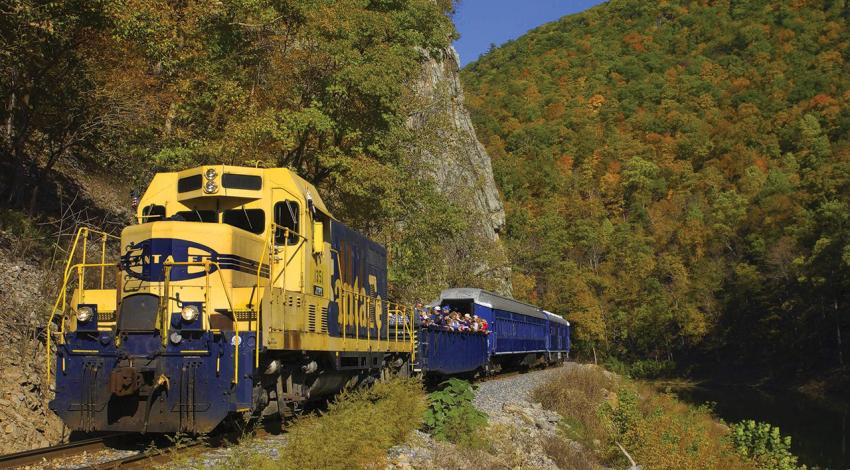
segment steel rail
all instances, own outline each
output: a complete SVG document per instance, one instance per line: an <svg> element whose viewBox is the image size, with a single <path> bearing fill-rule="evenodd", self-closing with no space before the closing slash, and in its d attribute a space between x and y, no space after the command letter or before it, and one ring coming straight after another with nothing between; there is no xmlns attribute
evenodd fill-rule
<svg viewBox="0 0 850 470"><path fill-rule="evenodd" d="M88 451L101 450L109 448L107 444L108 440L124 437L127 435L112 435L81 440L53 446L23 451L11 454L0 455L0 469L8 469L21 467L61 457L66 457L80 454Z"/></svg>

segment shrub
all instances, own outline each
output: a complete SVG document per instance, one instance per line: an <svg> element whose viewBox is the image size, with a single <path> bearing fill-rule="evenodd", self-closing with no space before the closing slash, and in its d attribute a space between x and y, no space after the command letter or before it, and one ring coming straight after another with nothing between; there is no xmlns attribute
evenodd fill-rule
<svg viewBox="0 0 850 470"><path fill-rule="evenodd" d="M566 370L534 391L534 397L547 408L555 411L564 417L566 435L559 437L564 443L552 442L546 445L547 452L558 462L570 467L581 468L602 464L612 468L628 464L617 444L621 444L642 468L679 470L722 468L727 469L752 468L752 464L740 456L727 437L729 430L715 421L707 407L692 407L678 401L672 396L658 393L649 387L606 373L602 368L591 366L577 366ZM564 437L578 441L583 447L571 445Z"/></svg>
<svg viewBox="0 0 850 470"><path fill-rule="evenodd" d="M402 443L410 432L421 426L423 413L426 405L420 382L412 379L394 379L387 382L380 382L371 387L344 392L329 407L328 411L320 416L308 416L299 420L289 429L287 444L280 452L280 458L276 461L266 457L255 455L237 455L219 468L234 468L239 467L264 469L313 469L342 470L362 468L384 468L387 450L394 445Z"/></svg>
<svg viewBox="0 0 850 470"><path fill-rule="evenodd" d="M604 364L605 369L622 376L640 379L654 379L672 376L676 368L676 362L668 360L638 360L631 362L624 362L612 356L605 359Z"/></svg>
<svg viewBox="0 0 850 470"><path fill-rule="evenodd" d="M612 379L606 376L601 368L590 366L583 366L569 368L535 390L533 394L535 400L539 402L546 408L555 411L561 415L569 426L569 436L588 446L592 446L595 439L603 442L610 433L599 412L600 405L605 401L608 391L613 389L615 385Z"/></svg>
<svg viewBox="0 0 850 470"><path fill-rule="evenodd" d="M662 361L648 360L639 360L632 363L629 367L629 375L634 378L649 379L654 379L671 376L675 369L675 362L667 360Z"/></svg>
<svg viewBox="0 0 850 470"><path fill-rule="evenodd" d="M440 390L431 393L428 397L429 406L424 415L424 421L427 428L435 438L444 440L467 447L479 448L483 445L484 441L480 435L480 429L487 424L486 415L474 407L472 403L474 396L474 386L463 380L453 378L440 384Z"/></svg>
<svg viewBox="0 0 850 470"><path fill-rule="evenodd" d="M43 228L38 226L35 220L29 215L24 212L6 209L0 209L0 231L5 231L12 234L10 250L11 254L15 257L25 257L46 258L50 255L51 241L50 237Z"/></svg>
<svg viewBox="0 0 850 470"><path fill-rule="evenodd" d="M782 436L779 428L768 423L751 420L746 420L733 425L731 436L732 443L740 454L754 462L757 468L765 470L792 470L803 469L806 467L797 465L797 457L790 452L791 436Z"/></svg>
<svg viewBox="0 0 850 470"><path fill-rule="evenodd" d="M608 356L602 364L606 370L610 371L621 376L627 376L630 374L630 370L629 365L625 362L613 356Z"/></svg>
<svg viewBox="0 0 850 470"><path fill-rule="evenodd" d="M707 407L693 407L678 401L673 396L659 393L647 386L624 380L616 392L616 397L603 405L603 412L608 415L612 426L612 433L609 437L609 442L618 442L626 448L637 463L646 468L662 470L713 469L737 469L750 468L747 462L740 458L726 438L729 430L715 421ZM625 463L622 456L617 455L618 462Z"/></svg>
<svg viewBox="0 0 850 470"><path fill-rule="evenodd" d="M593 470L599 467L590 456L580 448L564 439L554 436L544 439L542 444L545 453L557 464L558 468L577 470Z"/></svg>

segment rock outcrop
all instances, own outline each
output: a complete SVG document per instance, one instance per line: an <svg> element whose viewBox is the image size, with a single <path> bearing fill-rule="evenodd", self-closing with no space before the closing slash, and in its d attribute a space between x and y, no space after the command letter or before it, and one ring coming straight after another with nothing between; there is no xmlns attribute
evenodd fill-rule
<svg viewBox="0 0 850 470"><path fill-rule="evenodd" d="M420 78L414 85L414 90L421 101L415 113L409 118L408 123L411 128L426 135L431 144L426 144L422 152L424 169L433 179L439 192L464 207L475 231L469 239L472 244L479 238L479 243L486 245L487 256L482 257L478 274L494 282L501 293L511 294L510 270L499 235L505 224L505 214L503 204L494 179L490 157L478 139L468 111L464 105L464 96L459 74L459 57L453 47L448 47L437 57L429 55L423 66Z"/></svg>
<svg viewBox="0 0 850 470"><path fill-rule="evenodd" d="M4 340L0 343L0 369L2 376L0 383L0 454L12 453L57 443L63 438L61 421L46 406L51 394L45 385L45 349L41 339L39 326L44 324L40 312L50 309L44 305L40 286L51 278L42 268L21 260L13 260L11 255L3 246L8 238L0 230L0 305L4 306L0 321L0 334Z"/></svg>

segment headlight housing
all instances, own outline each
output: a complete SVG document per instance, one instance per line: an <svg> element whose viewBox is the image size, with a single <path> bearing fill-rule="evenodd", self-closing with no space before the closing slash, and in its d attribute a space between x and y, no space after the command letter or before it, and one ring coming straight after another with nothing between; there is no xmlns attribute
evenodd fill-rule
<svg viewBox="0 0 850 470"><path fill-rule="evenodd" d="M212 180L216 178L217 174L216 170L213 168L208 168L205 172L205 176L207 180Z"/></svg>
<svg viewBox="0 0 850 470"><path fill-rule="evenodd" d="M193 304L189 304L183 306L181 310L181 316L183 320L187 322L191 322L198 318L200 312L198 306Z"/></svg>
<svg viewBox="0 0 850 470"><path fill-rule="evenodd" d="M82 306L77 309L76 313L76 317L78 322L86 322L93 318L94 313L92 308L88 306Z"/></svg>
<svg viewBox="0 0 850 470"><path fill-rule="evenodd" d="M204 191L207 193L214 193L217 191L218 187L216 183L214 181L210 180L211 181L207 181L204 187Z"/></svg>
<svg viewBox="0 0 850 470"><path fill-rule="evenodd" d="M179 344L182 340L182 335L178 332L175 331L169 336L170 340L173 344Z"/></svg>

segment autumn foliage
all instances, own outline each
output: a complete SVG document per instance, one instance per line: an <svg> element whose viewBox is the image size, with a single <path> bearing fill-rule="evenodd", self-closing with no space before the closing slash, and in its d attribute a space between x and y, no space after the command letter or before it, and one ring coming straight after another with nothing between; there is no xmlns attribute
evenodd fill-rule
<svg viewBox="0 0 850 470"><path fill-rule="evenodd" d="M732 364L762 367L786 363L785 370L844 365L850 300L850 129L850 9L845 2L711 2L615 0L543 26L492 51L463 70L467 96L480 135L494 159L494 169L508 208L507 238L515 267L515 294L566 314L575 324L575 336L585 357L600 351L626 358L714 363L728 370Z"/></svg>

